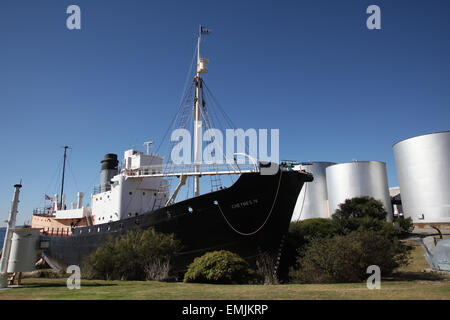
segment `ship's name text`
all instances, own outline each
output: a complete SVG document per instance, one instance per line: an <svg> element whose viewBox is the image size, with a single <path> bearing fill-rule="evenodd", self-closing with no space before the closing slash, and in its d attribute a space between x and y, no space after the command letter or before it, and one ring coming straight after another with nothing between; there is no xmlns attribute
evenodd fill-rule
<svg viewBox="0 0 450 320"><path fill-rule="evenodd" d="M242 208L254 205L258 203L258 199L251 199L249 200L237 203L231 205L231 208L234 209Z"/></svg>

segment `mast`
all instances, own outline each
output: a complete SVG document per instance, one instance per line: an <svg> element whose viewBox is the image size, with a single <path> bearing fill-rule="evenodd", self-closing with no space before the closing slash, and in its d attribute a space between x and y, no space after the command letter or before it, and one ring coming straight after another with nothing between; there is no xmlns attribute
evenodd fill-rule
<svg viewBox="0 0 450 320"><path fill-rule="evenodd" d="M61 190L60 203L59 210L63 210L62 206L63 202L63 198L64 182L65 170L66 156L66 152L67 148L69 148L68 146L64 146L64 157L63 166L62 179Z"/></svg>
<svg viewBox="0 0 450 320"><path fill-rule="evenodd" d="M200 25L199 30L197 49L197 71L195 79L196 87L194 105L195 120L194 121L194 158L195 172L199 172L201 161L202 163L201 145L202 147L202 126L201 115L200 92L202 85L202 79L200 75L202 73L207 73L207 68L205 71L200 54L200 46L201 40L202 28ZM199 175L194 176L194 196L199 196L200 194Z"/></svg>

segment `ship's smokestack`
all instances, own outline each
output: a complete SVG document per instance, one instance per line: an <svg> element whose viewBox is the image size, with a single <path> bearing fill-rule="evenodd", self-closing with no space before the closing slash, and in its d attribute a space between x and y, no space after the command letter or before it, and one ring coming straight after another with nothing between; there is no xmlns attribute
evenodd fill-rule
<svg viewBox="0 0 450 320"><path fill-rule="evenodd" d="M53 209L54 213L57 209L58 210L59 199L59 195L58 194L54 194L54 198Z"/></svg>
<svg viewBox="0 0 450 320"><path fill-rule="evenodd" d="M78 192L77 195L77 206L78 210L80 207L81 209L83 205L83 201L84 193L82 192Z"/></svg>
<svg viewBox="0 0 450 320"><path fill-rule="evenodd" d="M118 164L117 155L115 154L106 154L101 162L101 171L100 192L110 191L111 187L111 186L109 182L118 172Z"/></svg>
<svg viewBox="0 0 450 320"><path fill-rule="evenodd" d="M61 210L66 210L66 194L64 194L62 195L61 206Z"/></svg>

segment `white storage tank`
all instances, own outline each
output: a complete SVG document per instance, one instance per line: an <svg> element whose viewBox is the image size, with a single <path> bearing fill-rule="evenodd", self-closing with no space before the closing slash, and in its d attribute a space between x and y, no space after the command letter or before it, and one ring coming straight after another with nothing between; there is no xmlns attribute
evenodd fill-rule
<svg viewBox="0 0 450 320"><path fill-rule="evenodd" d="M329 218L328 201L327 191L326 170L327 167L336 164L333 162L321 162L318 161L314 162L310 162L299 164L292 169L297 170L304 170L313 174L314 179L311 183L306 181L298 197L292 218L292 221L296 221L314 218Z"/></svg>
<svg viewBox="0 0 450 320"><path fill-rule="evenodd" d="M330 166L326 168L327 188L329 208L330 216L339 208L339 204L343 203L348 199L356 197L367 196L372 197L382 202L387 213L386 219L390 222L393 220L392 207L390 199L388 184L386 169L386 163L377 161L354 161Z"/></svg>
<svg viewBox="0 0 450 320"><path fill-rule="evenodd" d="M447 131L417 136L398 142L393 146L399 183L401 192L401 197L404 216L412 218L414 223L450 223L450 131Z"/></svg>
<svg viewBox="0 0 450 320"><path fill-rule="evenodd" d="M13 230L13 233L7 271L8 273L19 272L24 272L31 271L35 269L35 264L37 260L38 244L40 229L36 228L18 228Z"/></svg>

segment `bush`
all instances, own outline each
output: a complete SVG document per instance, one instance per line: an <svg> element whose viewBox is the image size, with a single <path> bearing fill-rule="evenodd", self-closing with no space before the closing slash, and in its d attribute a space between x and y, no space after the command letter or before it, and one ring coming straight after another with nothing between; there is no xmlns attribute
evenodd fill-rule
<svg viewBox="0 0 450 320"><path fill-rule="evenodd" d="M291 270L290 276L295 282L308 283L352 282L358 280L353 270L358 261L358 256L360 252L359 244L354 242L349 237L338 235L332 238L321 239L317 238L312 240L308 248L299 260L299 270Z"/></svg>
<svg viewBox="0 0 450 320"><path fill-rule="evenodd" d="M291 270L291 277L303 283L324 283L357 282L366 279L368 276L366 272L368 266L373 265L379 266L384 276L391 274L394 269L407 262L408 258L408 248L404 246L398 241L393 241L385 237L384 233L371 230L360 229L352 232L346 235L337 235L331 238L327 238L321 239L317 238L312 241L310 245L303 253L299 259L300 270Z"/></svg>
<svg viewBox="0 0 450 320"><path fill-rule="evenodd" d="M145 230L130 231L126 234L116 239L111 239L99 248L93 253L85 258L83 262L83 273L84 277L89 278L111 280L163 280L168 278L170 260L171 260L180 247L179 242L171 235L156 232L153 228Z"/></svg>
<svg viewBox="0 0 450 320"><path fill-rule="evenodd" d="M359 281L366 278L366 268L373 264L380 266L383 275L388 275L397 267L407 264L411 247L401 242L400 239L407 237L413 226L411 219L398 220L396 226L391 223L386 222L386 212L381 202L373 198L367 197L361 197L346 200L330 219L310 219L291 224L287 245L282 258L280 268L284 273L287 279L304 282L348 282Z"/></svg>
<svg viewBox="0 0 450 320"><path fill-rule="evenodd" d="M67 275L64 269L62 269L58 271L51 269L40 269L33 272L33 277L42 278L63 278L67 276Z"/></svg>
<svg viewBox="0 0 450 320"><path fill-rule="evenodd" d="M209 252L200 257L195 258L193 262L189 266L184 278L184 282L208 283L221 284L239 284L248 283L255 275L254 271L250 269L249 264L243 259L236 254L225 250Z"/></svg>
<svg viewBox="0 0 450 320"><path fill-rule="evenodd" d="M298 245L302 245L306 244L314 238L319 237L328 237L336 233L336 227L332 220L328 219L320 218L314 218L301 221L291 223L289 230L289 236L291 240L296 242Z"/></svg>
<svg viewBox="0 0 450 320"><path fill-rule="evenodd" d="M288 273L290 268L298 269L298 253L305 247L315 238L322 238L331 237L335 235L337 231L334 222L330 219L315 218L294 222L291 223L284 247L282 253L279 268L279 277L281 281L289 281Z"/></svg>
<svg viewBox="0 0 450 320"><path fill-rule="evenodd" d="M413 231L414 227L413 221L411 217L406 218L402 217L398 217L394 219L394 223L398 229L400 234L399 235L400 238L405 238L410 237L410 233Z"/></svg>

